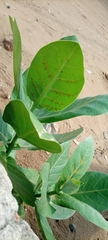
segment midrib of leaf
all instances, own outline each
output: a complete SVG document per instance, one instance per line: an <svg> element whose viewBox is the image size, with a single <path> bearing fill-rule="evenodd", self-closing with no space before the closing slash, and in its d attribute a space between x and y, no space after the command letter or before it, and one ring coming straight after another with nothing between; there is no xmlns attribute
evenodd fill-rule
<svg viewBox="0 0 108 240"><path fill-rule="evenodd" d="M98 189L100 190L92 190L79 192L75 193L75 195L77 195L84 194L82 195L89 193L93 193L100 192L98 193L105 191L107 191L108 189L100 189L102 190Z"/></svg>
<svg viewBox="0 0 108 240"><path fill-rule="evenodd" d="M93 102L96 97L91 97L93 98L89 100L88 98L88 100L85 105L85 101L82 105L82 101L81 103L79 100L83 100L84 99L79 99L78 98L79 103L76 104L75 109L77 106L77 110L78 110L83 107L84 107L89 103ZM73 111L72 110L71 108L69 112ZM77 103L77 100L76 101ZM74 108L73 107L73 109L74 109Z"/></svg>
<svg viewBox="0 0 108 240"><path fill-rule="evenodd" d="M74 166L72 166L73 170L72 174L69 176L68 175L68 180L72 178L72 177L75 178L77 172L83 171L81 170L84 169L85 169L85 160L86 156L84 156L83 160L80 160L80 162L83 162L79 164L78 167L74 168ZM84 164L84 167L82 168L81 167L82 164ZM81 169L80 169L80 168L81 168Z"/></svg>
<svg viewBox="0 0 108 240"><path fill-rule="evenodd" d="M58 166L57 165L58 161L62 158L64 157L66 150L67 152L68 145L67 145L64 152L63 151L63 155L60 155L56 162L55 162L53 166L52 164L52 168L51 166L50 171L56 166L56 167L60 167ZM65 164L60 164L63 165Z"/></svg>
<svg viewBox="0 0 108 240"><path fill-rule="evenodd" d="M23 134L20 134L19 137L23 138L27 137L32 134L35 133L38 135L39 138L39 136L36 130L35 129L32 131L30 131L25 134L21 135Z"/></svg>
<svg viewBox="0 0 108 240"><path fill-rule="evenodd" d="M96 204L95 205L99 206L99 203L98 203L94 200L91 198L90 198L86 195L83 196L91 202ZM103 197L103 195L99 193L100 196ZM107 201L108 197L107 199L104 195L104 199L106 199ZM74 197L74 196L73 195L73 197ZM84 200L84 202L85 202L85 201Z"/></svg>
<svg viewBox="0 0 108 240"><path fill-rule="evenodd" d="M46 96L49 91L54 84L61 71L62 71L64 67L67 62L71 57L75 51L77 47L78 46L76 46L72 53L69 55L70 56L66 58L66 62L65 60L57 74L55 76L47 87L45 87L45 89L41 95L37 100L35 104L35 107L39 105Z"/></svg>

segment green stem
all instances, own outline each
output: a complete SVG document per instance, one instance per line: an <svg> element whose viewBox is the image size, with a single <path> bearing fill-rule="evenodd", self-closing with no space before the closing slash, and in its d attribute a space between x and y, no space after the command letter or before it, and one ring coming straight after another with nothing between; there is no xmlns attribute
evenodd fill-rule
<svg viewBox="0 0 108 240"><path fill-rule="evenodd" d="M47 192L48 197L49 196L57 194L57 192L55 191L50 191L52 192ZM41 197L41 193L38 193L36 194L35 195L36 198Z"/></svg>
<svg viewBox="0 0 108 240"><path fill-rule="evenodd" d="M16 133L13 139L10 144L9 144L6 152L7 156L7 158L12 150L13 150L14 146L15 143L18 138L17 134Z"/></svg>

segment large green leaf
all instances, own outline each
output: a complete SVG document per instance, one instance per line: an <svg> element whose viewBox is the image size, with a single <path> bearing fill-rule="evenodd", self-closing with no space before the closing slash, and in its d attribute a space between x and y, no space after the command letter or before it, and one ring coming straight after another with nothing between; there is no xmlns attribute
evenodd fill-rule
<svg viewBox="0 0 108 240"><path fill-rule="evenodd" d="M48 182L48 185L49 189L51 186L52 188L54 184L54 187L59 178L63 169L65 166L68 160L69 153L70 149L70 142L65 142L67 143L64 143L60 146L62 146L62 152L58 154L53 154L49 157L48 162L50 165L50 170Z"/></svg>
<svg viewBox="0 0 108 240"><path fill-rule="evenodd" d="M108 210L108 174L107 174L100 172L88 172L87 171L81 180L83 183L80 187L78 192L74 195L74 197L83 202L84 202L94 208L98 211L101 212L107 210Z"/></svg>
<svg viewBox="0 0 108 240"><path fill-rule="evenodd" d="M75 209L78 212L87 220L93 223L99 227L103 228L104 230L108 231L108 222L103 218L101 214L90 206L85 203L78 200L73 197L66 194L62 194L58 196L57 195L56 200L57 204L60 204L62 206L67 207L71 209Z"/></svg>
<svg viewBox="0 0 108 240"><path fill-rule="evenodd" d="M38 211L42 216L46 217L50 217L55 211L55 209L50 205L48 200L47 195L48 181L50 168L50 164L48 162L44 164L42 168L40 173L42 181L41 193L41 197L37 206Z"/></svg>
<svg viewBox="0 0 108 240"><path fill-rule="evenodd" d="M39 148L39 149L43 149L48 151L51 152L59 152L61 151L61 147L58 142L54 139L52 135L48 134L44 129L43 126L33 114L33 113L28 110L27 109L21 100L13 100L6 106L3 117L4 121L8 123L13 127L17 134L19 138L21 138L35 146Z"/></svg>
<svg viewBox="0 0 108 240"><path fill-rule="evenodd" d="M45 109L44 108L39 110L40 109L35 109L34 113L41 122L46 123L50 123L72 118L85 115L91 116L95 116L103 114L108 113L108 94L104 95L98 95L93 97L89 97L81 99L78 99L73 102L70 106L65 109L61 111L55 112L51 112Z"/></svg>
<svg viewBox="0 0 108 240"><path fill-rule="evenodd" d="M53 42L47 45L40 49L33 60L29 69L27 82L28 84L28 94L30 98L34 103L34 107L38 107L40 106L53 111L57 111L65 108L73 102L77 97L82 89L84 82L84 75L83 56L82 51L80 46L77 42L65 40Z"/></svg>
<svg viewBox="0 0 108 240"><path fill-rule="evenodd" d="M93 157L94 151L94 144L92 136L90 136L77 147L67 163L62 172L59 180L56 186L57 191L59 191L59 188L62 189L63 185L71 179L76 179L80 180L85 173L89 167L91 163Z"/></svg>
<svg viewBox="0 0 108 240"><path fill-rule="evenodd" d="M12 31L13 35L13 63L14 75L14 79L16 94L18 94L19 90L20 74L21 61L22 55L22 50L21 39L19 30L15 19L12 19L12 17L9 17Z"/></svg>
<svg viewBox="0 0 108 240"><path fill-rule="evenodd" d="M16 163L15 160L10 157L7 160L7 164L6 169L9 177L12 182L13 186L13 187L15 190L23 200L26 204L33 206L35 205L35 200L34 196L33 185L27 178L18 168Z"/></svg>

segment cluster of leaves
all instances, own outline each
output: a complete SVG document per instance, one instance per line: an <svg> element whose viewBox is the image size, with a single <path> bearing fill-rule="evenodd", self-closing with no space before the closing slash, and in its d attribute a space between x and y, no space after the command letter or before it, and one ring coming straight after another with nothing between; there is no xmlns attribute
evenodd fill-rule
<svg viewBox="0 0 108 240"><path fill-rule="evenodd" d="M44 124L55 122L62 120L84 115L91 115L91 116L103 114L108 112L108 95L101 95L80 99L76 99L81 91L84 84L84 71L83 56L81 48L75 36L65 37L59 41L53 42L41 48L34 58L29 68L22 74L21 67L22 50L20 33L15 19L10 18L10 22L13 34L13 57L14 79L14 87L10 101L5 108L4 113L0 115L0 161L5 168L13 184L13 194L16 198L19 204L19 212L22 211L22 202L34 207L36 211L36 216L44 238L48 240L55 239L52 231L48 223L47 218L58 219L65 219L70 217L77 211L86 219L92 222L98 226L108 231L108 224L100 213L108 209L108 178L107 174L100 172L87 172L92 160L94 152L94 143L91 136L80 144L68 160L70 148L70 141L78 136L83 131L83 127L71 132L62 134L50 134L45 131ZM19 150L23 148L34 150L45 150L51 152L52 154L42 168L39 174L35 169L27 169L18 165L15 159L16 150Z"/></svg>

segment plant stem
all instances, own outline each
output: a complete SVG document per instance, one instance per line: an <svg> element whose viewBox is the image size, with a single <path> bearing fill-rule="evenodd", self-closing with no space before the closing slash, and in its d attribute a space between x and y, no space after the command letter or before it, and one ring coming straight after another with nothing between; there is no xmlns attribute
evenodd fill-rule
<svg viewBox="0 0 108 240"><path fill-rule="evenodd" d="M13 150L14 146L15 143L18 138L17 134L16 133L13 139L10 144L9 144L6 152L7 156L7 158L12 150Z"/></svg>
<svg viewBox="0 0 108 240"><path fill-rule="evenodd" d="M57 192L55 191L50 191L52 192L47 192L47 194L48 196L57 194ZM35 197L38 197L36 198L41 197L41 193L37 193L36 195L35 193Z"/></svg>

